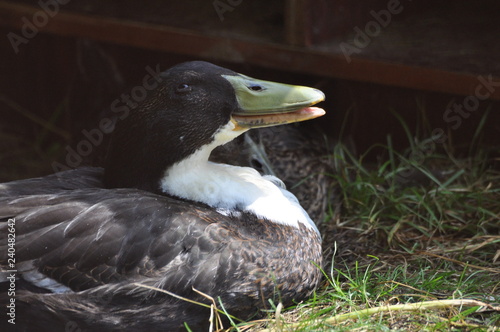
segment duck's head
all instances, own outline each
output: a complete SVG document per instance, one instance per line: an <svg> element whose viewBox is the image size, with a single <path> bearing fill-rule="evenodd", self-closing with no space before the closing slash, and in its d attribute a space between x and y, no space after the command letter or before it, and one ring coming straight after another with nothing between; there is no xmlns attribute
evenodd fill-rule
<svg viewBox="0 0 500 332"><path fill-rule="evenodd" d="M179 64L162 73L156 79L160 82L158 87L148 93L144 101L118 121L111 143L105 166L105 186L110 187L131 187L155 192L159 191L161 177L169 167L200 151L208 157L213 148L228 142L251 128L265 127L307 120L318 117L325 113L322 109L310 106L324 100L324 93L313 88L283 84L255 79L206 62L195 61Z"/></svg>

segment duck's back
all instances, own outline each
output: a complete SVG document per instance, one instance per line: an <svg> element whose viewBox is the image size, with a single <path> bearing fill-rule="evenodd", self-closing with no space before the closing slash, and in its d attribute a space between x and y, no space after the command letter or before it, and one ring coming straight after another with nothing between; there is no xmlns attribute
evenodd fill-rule
<svg viewBox="0 0 500 332"><path fill-rule="evenodd" d="M220 297L227 311L245 319L267 305L266 299L274 298L286 305L310 295L319 280L320 274L316 264L321 264L320 236L312 229L301 225L297 227L280 225L245 213L224 215L206 206L134 189L106 189L102 187L102 170L89 168L65 172L48 177L14 182L2 185L0 189L0 218L4 221L0 227L1 238L7 239L9 233L15 233L15 266L9 267L8 242L2 242L0 249L2 269L15 271L16 281L17 328L52 330L74 324L83 330L174 330L182 327L184 320L194 327L208 324L208 309L182 301L161 292L142 287L137 284L163 289L181 296L205 303L209 302L205 297L196 293L195 289L215 298ZM2 292L2 304L8 304L7 292Z"/></svg>

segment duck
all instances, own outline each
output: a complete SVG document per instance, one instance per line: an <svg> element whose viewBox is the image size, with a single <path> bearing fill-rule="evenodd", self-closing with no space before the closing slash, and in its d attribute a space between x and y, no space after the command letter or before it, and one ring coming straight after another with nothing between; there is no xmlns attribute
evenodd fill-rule
<svg viewBox="0 0 500 332"><path fill-rule="evenodd" d="M272 302L290 305L310 297L321 280L322 253L321 236L316 226L295 196L287 190L280 179L271 175L261 175L256 169L209 161L211 151L254 128L263 128L314 119L325 114L324 109L312 106L326 99L319 89L259 80L204 61L190 61L174 66L155 77L159 87L148 91L142 102L116 123L104 167L84 167L63 171L43 177L0 183L0 264L2 271L0 302L6 313L0 324L2 330L14 328L19 331L187 331L202 331L212 327L210 299L215 299L231 316L244 320L262 315Z"/></svg>

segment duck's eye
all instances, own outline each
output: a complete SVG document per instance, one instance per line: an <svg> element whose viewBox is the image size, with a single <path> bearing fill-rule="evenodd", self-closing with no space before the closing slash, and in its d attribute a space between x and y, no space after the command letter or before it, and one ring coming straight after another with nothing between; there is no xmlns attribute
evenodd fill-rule
<svg viewBox="0 0 500 332"><path fill-rule="evenodd" d="M257 84L251 84L253 85L249 85L248 88L253 91L262 91L266 89L262 86Z"/></svg>
<svg viewBox="0 0 500 332"><path fill-rule="evenodd" d="M189 84L183 83L179 85L178 85L176 89L176 92L181 93L186 93L190 91L191 91L191 86Z"/></svg>

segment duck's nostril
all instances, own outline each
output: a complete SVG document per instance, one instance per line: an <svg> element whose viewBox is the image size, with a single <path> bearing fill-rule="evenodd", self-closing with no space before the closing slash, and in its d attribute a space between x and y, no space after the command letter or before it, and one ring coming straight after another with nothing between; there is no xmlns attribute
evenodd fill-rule
<svg viewBox="0 0 500 332"><path fill-rule="evenodd" d="M252 85L248 87L250 90L255 91L261 91L265 89L260 85Z"/></svg>

